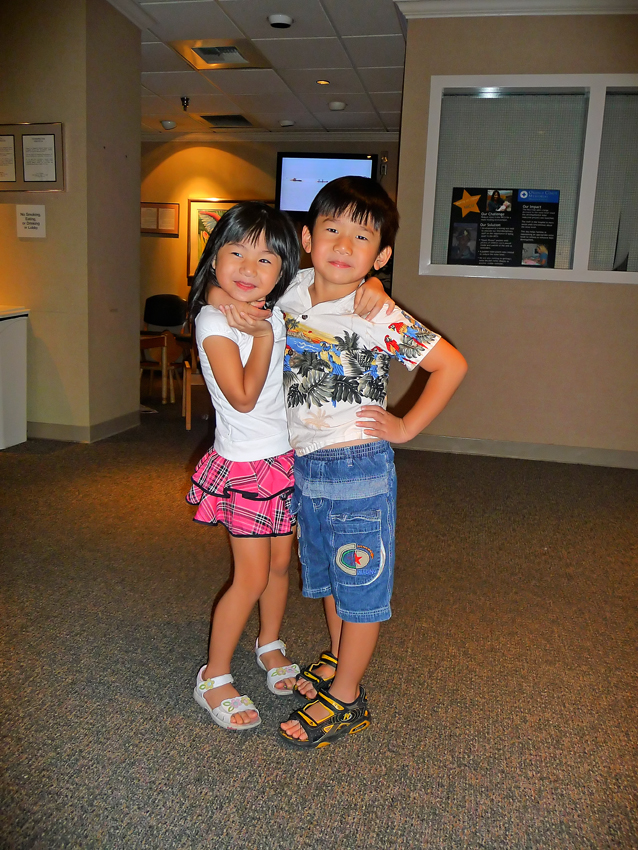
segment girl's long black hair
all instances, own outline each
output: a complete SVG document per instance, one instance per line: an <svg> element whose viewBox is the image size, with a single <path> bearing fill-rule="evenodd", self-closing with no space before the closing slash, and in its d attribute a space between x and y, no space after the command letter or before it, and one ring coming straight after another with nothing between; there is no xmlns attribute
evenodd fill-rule
<svg viewBox="0 0 638 850"><path fill-rule="evenodd" d="M209 285L219 286L212 264L222 246L232 242L245 242L256 243L263 232L267 248L281 258L282 264L278 281L266 300L266 305L270 310L290 284L298 269L300 248L298 238L293 223L285 212L279 211L261 202L244 201L237 204L224 214L214 228L206 244L195 273L188 300L190 318L193 322L206 302Z"/></svg>

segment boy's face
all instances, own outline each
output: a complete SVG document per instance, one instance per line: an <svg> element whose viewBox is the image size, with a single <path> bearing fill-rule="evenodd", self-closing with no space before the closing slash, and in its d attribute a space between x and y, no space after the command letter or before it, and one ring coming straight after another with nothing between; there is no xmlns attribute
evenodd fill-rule
<svg viewBox="0 0 638 850"><path fill-rule="evenodd" d="M302 233L302 243L305 250L310 253L315 271L315 279L333 285L355 288L373 267L378 270L389 260L392 250L389 246L379 252L380 234L369 222L356 222L346 213L339 218L324 216L317 217L312 234L304 227Z"/></svg>

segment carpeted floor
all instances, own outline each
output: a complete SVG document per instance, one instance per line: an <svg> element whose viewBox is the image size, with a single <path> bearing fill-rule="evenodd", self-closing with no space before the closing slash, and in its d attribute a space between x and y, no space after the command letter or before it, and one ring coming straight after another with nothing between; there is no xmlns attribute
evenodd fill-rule
<svg viewBox="0 0 638 850"><path fill-rule="evenodd" d="M229 573L229 554L224 531L197 526L183 498L194 463L207 446L207 424L199 419L188 434L174 407L143 418L142 427L94 445L33 442L0 453L2 556L1 586L3 662L0 695L3 770L0 801L1 848L344 848L485 848L489 850L597 850L638 848L636 651L637 647L638 471L398 451L399 513L394 617L382 630L379 647L366 678L374 724L368 731L322 750L302 753L289 749L275 734L278 722L300 699L270 696L251 652L257 623L252 619L237 650L233 673L262 710L263 724L253 732L237 735L216 728L192 699L194 675L205 659L211 601ZM283 637L296 660L309 662L327 645L320 604L300 597L296 561Z"/></svg>

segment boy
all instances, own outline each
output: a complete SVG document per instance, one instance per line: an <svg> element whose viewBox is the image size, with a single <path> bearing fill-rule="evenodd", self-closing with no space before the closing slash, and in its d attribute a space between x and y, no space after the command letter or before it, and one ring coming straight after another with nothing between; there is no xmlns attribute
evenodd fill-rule
<svg viewBox="0 0 638 850"><path fill-rule="evenodd" d="M360 732L371 723L366 694L360 683L373 654L382 621L389 618L393 579L396 479L390 442L405 443L422 431L446 405L466 373L466 361L456 349L398 308L367 321L353 313L355 293L370 269L378 270L389 260L398 224L397 208L381 187L369 178L342 177L326 185L312 202L301 242L311 256L313 268L301 272L277 304L285 312L288 340L283 370L290 440L296 454L293 512L297 511L304 597L323 598L333 652L303 671L297 689L312 701L281 724L280 734L297 747L321 747L346 734ZM410 369L418 365L432 373L418 401L402 419L385 411L389 358L394 357Z"/></svg>

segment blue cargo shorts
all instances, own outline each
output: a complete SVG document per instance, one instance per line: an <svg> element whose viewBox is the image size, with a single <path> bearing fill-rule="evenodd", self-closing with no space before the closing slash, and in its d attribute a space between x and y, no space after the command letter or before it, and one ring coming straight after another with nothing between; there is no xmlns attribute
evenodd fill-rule
<svg viewBox="0 0 638 850"><path fill-rule="evenodd" d="M299 556L302 567L303 595L310 598L334 597L337 613L344 621L360 623L377 622L389 619L391 615L390 601L393 587L396 513L396 477L393 452L386 440L348 447L318 450L303 456L296 456L294 469L295 487L290 511L297 515Z"/></svg>

